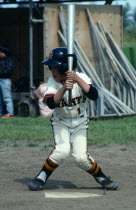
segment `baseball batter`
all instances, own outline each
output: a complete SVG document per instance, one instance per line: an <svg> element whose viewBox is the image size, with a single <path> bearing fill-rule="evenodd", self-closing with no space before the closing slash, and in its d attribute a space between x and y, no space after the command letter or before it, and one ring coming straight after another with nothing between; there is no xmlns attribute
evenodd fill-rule
<svg viewBox="0 0 136 210"><path fill-rule="evenodd" d="M43 61L44 64L48 66L53 76L49 78L45 95L43 102L47 104L49 108L54 110L51 120L53 131L55 143L55 147L50 154L47 159L38 175L31 181L28 183L28 187L32 190L41 190L49 177L56 168L69 156L70 150L72 147L72 155L75 161L79 167L94 177L94 178L104 189L115 190L118 188L118 183L114 181L109 177L106 176L96 162L90 155L87 150L87 139L88 119L86 111L86 104L87 98L91 100L96 100L98 97L98 92L91 82L91 79L86 75L82 73L71 71L67 71L68 67L67 54L67 48L56 48L51 51L47 60ZM72 110L68 109L68 90L72 90ZM77 59L75 53L73 56L73 70L76 69L77 63Z"/></svg>

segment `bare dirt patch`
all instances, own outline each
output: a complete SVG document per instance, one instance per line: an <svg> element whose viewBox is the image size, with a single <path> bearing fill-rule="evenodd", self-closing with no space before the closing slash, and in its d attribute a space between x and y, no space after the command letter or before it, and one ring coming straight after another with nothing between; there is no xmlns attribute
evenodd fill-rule
<svg viewBox="0 0 136 210"><path fill-rule="evenodd" d="M55 171L47 182L44 190L37 192L30 191L27 187L27 182L34 177L38 173L52 148L43 151L40 146L33 148L24 147L14 148L11 146L5 146L0 149L0 195L0 210L46 210L66 210L70 209L77 210L86 210L90 209L99 210L127 210L125 209L134 210L136 205L136 145L128 145L130 146L122 145L109 145L111 146L101 147L91 146L88 150L102 168L105 173L120 183L120 189L116 191L107 191L105 195L104 192L91 176L77 167L73 161L71 156ZM85 193L100 194L100 197L84 198L45 198L46 191L51 192L58 192Z"/></svg>

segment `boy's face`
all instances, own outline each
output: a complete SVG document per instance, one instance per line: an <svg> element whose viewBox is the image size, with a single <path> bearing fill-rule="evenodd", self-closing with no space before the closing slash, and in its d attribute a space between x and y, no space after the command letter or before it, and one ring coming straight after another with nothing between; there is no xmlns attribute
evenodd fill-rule
<svg viewBox="0 0 136 210"><path fill-rule="evenodd" d="M66 81L66 75L61 75L58 70L58 67L51 67L51 71L52 75L54 78L56 82L62 82Z"/></svg>

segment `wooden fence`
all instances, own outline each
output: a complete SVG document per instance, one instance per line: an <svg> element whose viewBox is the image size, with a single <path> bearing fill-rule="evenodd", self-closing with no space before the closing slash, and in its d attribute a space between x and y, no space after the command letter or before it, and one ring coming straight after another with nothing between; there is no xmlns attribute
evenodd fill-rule
<svg viewBox="0 0 136 210"><path fill-rule="evenodd" d="M117 116L132 115L136 113L136 72L135 70L121 50L121 41L122 29L121 14L119 8L113 7L111 6L108 14L106 14L107 8L98 6L98 8L90 6L91 7L77 7L76 34L75 40L75 44L74 48L78 58L78 70L87 74L92 80L95 85L99 91L99 97L96 102L88 101L88 113L90 118L110 116ZM54 6L53 8L49 6L45 8L44 13L44 19L45 23L44 32L44 41L45 54L53 48L60 46L66 46L66 17L65 8L61 7L59 8ZM112 32L110 27L114 25ZM48 77L48 74L45 75Z"/></svg>

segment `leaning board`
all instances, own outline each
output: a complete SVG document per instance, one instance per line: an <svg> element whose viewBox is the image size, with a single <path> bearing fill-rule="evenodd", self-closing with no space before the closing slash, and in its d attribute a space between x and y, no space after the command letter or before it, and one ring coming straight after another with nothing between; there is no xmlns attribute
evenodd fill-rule
<svg viewBox="0 0 136 210"><path fill-rule="evenodd" d="M86 11L87 7L89 9L94 22L95 23L99 22L100 21L104 26L108 32L110 32L120 47L122 47L122 6L102 5L76 5L76 21L75 32L75 36L77 40L80 44L82 48L85 52L89 59L92 63L93 66L94 64L92 50L91 40ZM44 48L44 58L48 57L48 55L51 49L61 46L64 46L58 35L58 30L61 30L60 26L59 17L60 6L62 7L65 19L66 19L66 5L48 4L46 4L44 9L43 16L44 23L43 26ZM44 79L46 82L50 75L50 73L45 66L44 75Z"/></svg>

